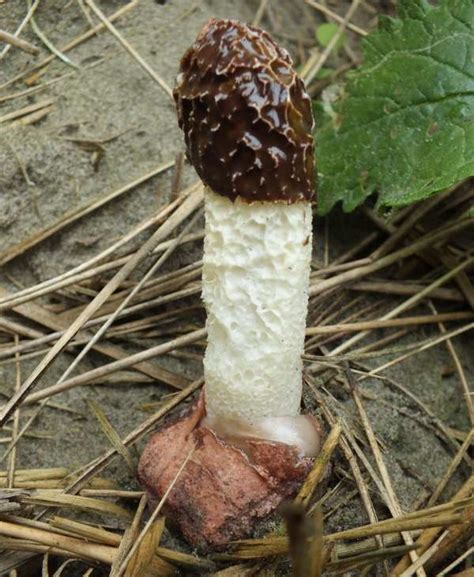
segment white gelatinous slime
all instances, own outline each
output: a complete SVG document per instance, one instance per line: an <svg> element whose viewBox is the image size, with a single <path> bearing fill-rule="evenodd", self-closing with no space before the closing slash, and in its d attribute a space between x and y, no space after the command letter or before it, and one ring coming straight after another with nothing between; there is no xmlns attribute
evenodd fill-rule
<svg viewBox="0 0 474 577"><path fill-rule="evenodd" d="M270 442L283 443L295 447L300 456L309 457L314 457L318 455L320 450L320 432L316 425L316 422L310 415L301 415L266 417L251 420L240 418L230 418L222 416L216 417L205 417L201 423L212 430L219 438L241 448L246 452L249 440L264 440Z"/></svg>

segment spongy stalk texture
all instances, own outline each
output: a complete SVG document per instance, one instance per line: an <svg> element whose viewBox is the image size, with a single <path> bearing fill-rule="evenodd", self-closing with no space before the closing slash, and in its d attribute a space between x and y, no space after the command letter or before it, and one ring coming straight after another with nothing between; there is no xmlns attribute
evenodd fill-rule
<svg viewBox="0 0 474 577"><path fill-rule="evenodd" d="M204 361L206 392L206 409L209 415L241 417L250 419L265 416L295 415L299 413L302 385L302 356L304 345L312 239L312 211L309 201L291 204L260 202L249 204L238 199L234 202L207 189L205 200L206 229L205 233L203 279L203 296L207 311L208 343Z"/></svg>

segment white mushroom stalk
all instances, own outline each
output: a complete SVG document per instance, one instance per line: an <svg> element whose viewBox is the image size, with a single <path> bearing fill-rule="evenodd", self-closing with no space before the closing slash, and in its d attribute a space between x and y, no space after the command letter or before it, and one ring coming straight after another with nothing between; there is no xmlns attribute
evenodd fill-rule
<svg viewBox="0 0 474 577"><path fill-rule="evenodd" d="M204 362L206 390L206 411L211 418L216 416L252 419L298 415L300 411L302 387L302 355L304 347L312 239L312 215L310 202L302 202L289 205L279 203L259 202L249 204L238 199L234 202L207 189L205 198L206 216L203 270L203 296L207 312L208 343Z"/></svg>

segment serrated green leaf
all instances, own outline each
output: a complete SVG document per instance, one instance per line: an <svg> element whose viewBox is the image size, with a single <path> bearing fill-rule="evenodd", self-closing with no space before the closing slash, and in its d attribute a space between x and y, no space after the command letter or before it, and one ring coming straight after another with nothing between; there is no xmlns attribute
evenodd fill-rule
<svg viewBox="0 0 474 577"><path fill-rule="evenodd" d="M423 199L474 174L474 0L443 0L435 7L422 0L399 0L399 19L383 18L380 27L363 41L364 65L353 74L342 92L315 104L317 130L316 135L319 178L319 209L322 214L327 213L337 201L342 201L344 210L351 211L373 193L378 193L378 206L401 206Z"/></svg>

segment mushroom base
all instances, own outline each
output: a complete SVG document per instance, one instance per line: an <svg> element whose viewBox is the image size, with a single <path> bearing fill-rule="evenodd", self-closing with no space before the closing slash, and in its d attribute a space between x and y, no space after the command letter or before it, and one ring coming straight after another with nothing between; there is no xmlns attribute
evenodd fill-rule
<svg viewBox="0 0 474 577"><path fill-rule="evenodd" d="M244 451L218 438L213 431L200 424L205 415L204 400L202 395L191 409L163 428L151 438L141 457L139 465L139 479L153 501L160 500L175 478L184 461L192 450L192 454L178 478L165 503L164 511L169 521L178 525L185 538L193 545L202 549L214 548L225 545L232 540L248 536L258 522L273 512L282 501L295 495L314 462L312 458L300 457L293 446L259 440L249 440ZM315 427L320 428L315 418Z"/></svg>

